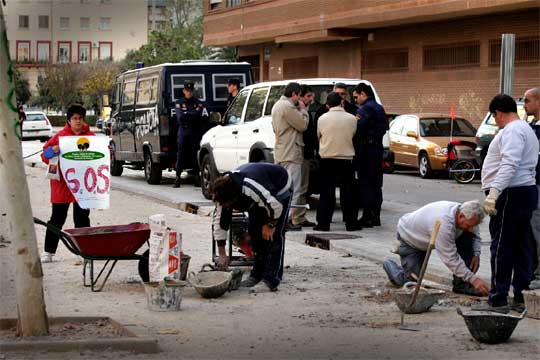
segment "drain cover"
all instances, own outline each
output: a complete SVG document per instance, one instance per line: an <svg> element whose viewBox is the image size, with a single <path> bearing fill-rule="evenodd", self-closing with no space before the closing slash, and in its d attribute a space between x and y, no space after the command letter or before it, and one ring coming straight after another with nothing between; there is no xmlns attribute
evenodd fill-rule
<svg viewBox="0 0 540 360"><path fill-rule="evenodd" d="M310 246L319 248L325 250L330 250L330 241L335 240L353 239L358 238L362 236L337 233L316 233L314 234L307 234L306 236L305 243Z"/></svg>

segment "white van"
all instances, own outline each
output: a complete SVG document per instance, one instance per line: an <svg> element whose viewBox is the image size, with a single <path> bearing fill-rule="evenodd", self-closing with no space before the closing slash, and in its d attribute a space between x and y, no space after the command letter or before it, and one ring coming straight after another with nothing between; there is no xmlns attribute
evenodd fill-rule
<svg viewBox="0 0 540 360"><path fill-rule="evenodd" d="M374 87L369 81L357 79L339 78L313 78L267 82L251 85L241 90L225 114L220 124L206 132L202 138L198 158L201 175L201 187L204 197L210 198L210 184L219 174L234 169L243 164L250 162L273 162L273 150L275 138L271 122L271 111L273 106L283 94L287 84L291 82L297 82L303 85L308 85L313 90L314 96L313 102L309 107L308 111L313 114L326 103L326 97L333 89L335 83L345 83L348 87L351 103L353 88L361 82L371 86L375 94L376 101L380 103L379 97Z"/></svg>

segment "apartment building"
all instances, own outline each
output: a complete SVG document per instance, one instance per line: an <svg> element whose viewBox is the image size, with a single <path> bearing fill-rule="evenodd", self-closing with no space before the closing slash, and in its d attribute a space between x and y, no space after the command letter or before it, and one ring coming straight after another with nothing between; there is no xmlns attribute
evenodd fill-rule
<svg viewBox="0 0 540 360"><path fill-rule="evenodd" d="M204 0L204 44L214 46L238 46L239 60L252 62L258 81L313 77L350 77L367 79L375 84L387 111L398 113L421 111L449 111L453 103L459 115L468 117L475 125L479 124L490 100L499 90L499 74L501 39L503 33L516 34L514 96L519 98L526 89L540 84L540 2L536 0L425 0L324 0Z"/></svg>
<svg viewBox="0 0 540 360"><path fill-rule="evenodd" d="M147 42L147 32L148 20L146 0L10 0L4 9L11 57L29 80L31 88L35 92L38 74L49 64L63 64L70 63L85 64L101 61L122 59L128 50L138 48Z"/></svg>

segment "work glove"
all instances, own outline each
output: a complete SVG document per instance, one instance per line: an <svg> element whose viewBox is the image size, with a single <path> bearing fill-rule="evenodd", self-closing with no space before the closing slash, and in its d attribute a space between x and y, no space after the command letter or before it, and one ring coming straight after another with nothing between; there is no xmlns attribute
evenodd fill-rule
<svg viewBox="0 0 540 360"><path fill-rule="evenodd" d="M499 190L495 188L490 188L489 193L484 202L483 206L484 210L488 215L493 216L497 214L496 206L496 202L500 194Z"/></svg>
<svg viewBox="0 0 540 360"><path fill-rule="evenodd" d="M53 147L54 146L48 146L43 152L43 154L46 159L50 159L58 155L54 152Z"/></svg>

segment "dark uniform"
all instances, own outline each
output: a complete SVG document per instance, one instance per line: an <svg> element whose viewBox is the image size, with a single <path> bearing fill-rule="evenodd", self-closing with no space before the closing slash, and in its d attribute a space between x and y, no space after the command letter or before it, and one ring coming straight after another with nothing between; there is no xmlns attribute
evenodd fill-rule
<svg viewBox="0 0 540 360"><path fill-rule="evenodd" d="M277 288L282 278L285 240L285 225L288 218L290 204L292 197L292 182L286 170L281 166L265 163L248 163L225 175L231 177L241 194L231 208L225 208L217 203L213 218L213 226L214 238L220 246L224 246L227 238L227 232L232 220L232 210L248 212L249 216L249 232L254 253L254 265L250 277L258 281L264 280L270 288ZM271 224L275 229L272 241L262 239L262 228L263 224Z"/></svg>
<svg viewBox="0 0 540 360"><path fill-rule="evenodd" d="M184 97L176 101L175 106L176 117L178 129L177 134L177 149L176 176L175 187L180 187L180 177L183 170L187 168L193 168L198 175L198 170L197 153L199 149L202 136L208 127L209 116L203 102L194 97L187 99ZM186 83L183 88L189 91L194 91L194 83Z"/></svg>
<svg viewBox="0 0 540 360"><path fill-rule="evenodd" d="M380 226L380 214L382 202L383 168L382 170L383 148L382 139L388 128L387 118L383 107L370 97L362 105L357 111L356 115L360 117L358 124L357 131L353 139L356 154L353 163L357 185L355 186L357 203L357 209L363 208L363 215L360 222L363 227Z"/></svg>

